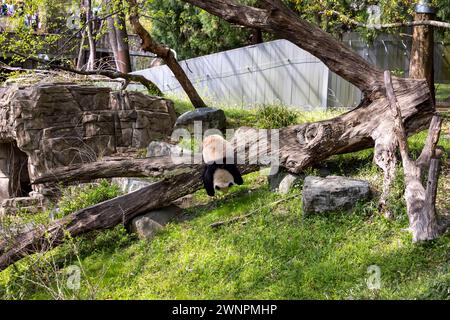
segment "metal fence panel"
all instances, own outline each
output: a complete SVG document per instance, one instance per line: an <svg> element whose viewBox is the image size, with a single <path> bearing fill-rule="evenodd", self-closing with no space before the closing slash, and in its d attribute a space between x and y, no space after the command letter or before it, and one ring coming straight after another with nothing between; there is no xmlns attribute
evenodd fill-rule
<svg viewBox="0 0 450 320"><path fill-rule="evenodd" d="M303 109L326 108L327 103L325 98L328 83L323 79L328 77L328 69L318 59L286 40L278 40L181 61L180 64L199 92L209 105L222 106L251 107L263 104L272 104L281 103ZM144 75L156 83L163 92L182 98L186 97L180 85L166 65L142 70L133 73Z"/></svg>
<svg viewBox="0 0 450 320"><path fill-rule="evenodd" d="M264 104L275 104L280 103L303 110L322 109L329 107L352 107L357 105L361 99L361 92L356 87L332 72L317 58L286 40L273 41L181 61L180 64L208 105L219 107L230 106L246 108ZM409 65L410 40L388 35L382 35L375 42L368 44L356 33L346 35L343 41L364 58L384 69L402 71L407 75ZM134 72L143 75L156 83L163 92L181 98L187 98L180 85L167 66L160 66ZM435 72L437 81L450 81L450 49L448 45L437 43L436 47Z"/></svg>

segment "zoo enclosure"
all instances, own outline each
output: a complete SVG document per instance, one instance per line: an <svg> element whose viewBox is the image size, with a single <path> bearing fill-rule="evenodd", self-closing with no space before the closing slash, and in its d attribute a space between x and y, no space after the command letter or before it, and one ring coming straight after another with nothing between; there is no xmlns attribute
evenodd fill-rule
<svg viewBox="0 0 450 320"><path fill-rule="evenodd" d="M361 92L356 87L332 72L317 58L286 40L276 40L268 42L181 61L180 64L201 95L209 105L218 107L225 106L248 107L258 105L279 103L306 110L356 106L361 98ZM346 34L343 41L367 60L383 69L389 69L407 75L408 71L411 42L410 38L387 35L381 35L371 45L354 33ZM164 93L186 99L184 91L168 67L164 65L134 72L143 75L157 84ZM440 82L450 82L450 44L436 43L435 50L435 79Z"/></svg>

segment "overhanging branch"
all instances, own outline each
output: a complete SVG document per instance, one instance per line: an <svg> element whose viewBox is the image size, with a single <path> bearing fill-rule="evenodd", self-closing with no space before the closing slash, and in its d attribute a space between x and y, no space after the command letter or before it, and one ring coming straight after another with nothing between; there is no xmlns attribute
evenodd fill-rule
<svg viewBox="0 0 450 320"><path fill-rule="evenodd" d="M238 4L231 0L182 0L198 7L231 23L259 29L273 34L279 38L287 39L315 56L326 64L331 70L356 86L368 97L372 100L384 95L383 72L374 65L366 61L347 46L316 26L300 18L283 4L279 1L269 0L264 1L265 8L263 9Z"/></svg>

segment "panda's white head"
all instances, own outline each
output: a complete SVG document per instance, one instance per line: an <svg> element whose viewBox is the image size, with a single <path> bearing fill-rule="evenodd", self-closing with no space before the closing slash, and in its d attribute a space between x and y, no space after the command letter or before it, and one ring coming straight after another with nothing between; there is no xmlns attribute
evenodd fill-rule
<svg viewBox="0 0 450 320"><path fill-rule="evenodd" d="M228 189L234 185L235 183L233 175L228 171L224 169L219 168L217 169L216 169L213 175L213 185L215 190L217 191L221 191L224 193L228 192Z"/></svg>

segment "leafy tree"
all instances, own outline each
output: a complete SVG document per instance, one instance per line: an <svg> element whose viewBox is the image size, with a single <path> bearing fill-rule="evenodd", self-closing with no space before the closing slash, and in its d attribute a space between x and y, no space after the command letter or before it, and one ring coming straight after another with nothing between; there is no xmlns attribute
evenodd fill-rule
<svg viewBox="0 0 450 320"><path fill-rule="evenodd" d="M326 31L340 37L345 32L354 30L359 32L370 40L380 32L398 32L397 28L378 30L358 27L352 22L357 22L362 24L375 23L389 23L411 21L412 17L417 0L286 0L287 4L299 14L302 18L314 23ZM446 21L450 21L450 0L432 0L432 4L436 10L438 20ZM441 38L448 34L448 29L436 29L438 34Z"/></svg>
<svg viewBox="0 0 450 320"><path fill-rule="evenodd" d="M147 0L147 4L145 12L145 16L150 18L152 22L152 26L151 33L159 42L164 43L176 51L179 59L188 58L239 47L250 43L251 30L232 25L210 14L205 11L179 0Z"/></svg>

